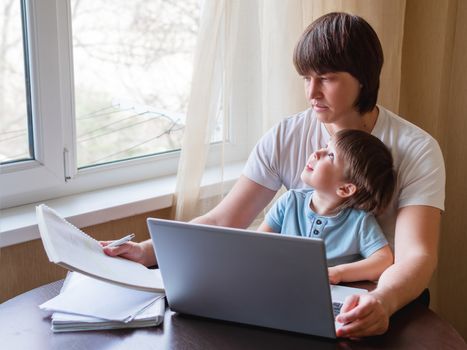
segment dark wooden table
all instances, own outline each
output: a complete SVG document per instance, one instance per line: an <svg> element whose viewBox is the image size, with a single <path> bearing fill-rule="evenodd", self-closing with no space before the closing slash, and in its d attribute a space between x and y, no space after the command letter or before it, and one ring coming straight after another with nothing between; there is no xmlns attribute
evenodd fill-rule
<svg viewBox="0 0 467 350"><path fill-rule="evenodd" d="M397 313L392 317L389 330L385 335L356 341L344 340L329 340L322 338L243 325L176 314L167 309L163 324L157 327L128 330L95 331L63 333L54 334L50 329L50 316L38 308L39 304L58 294L62 281L57 281L18 296L0 305L0 348L9 350L18 349L76 350L81 349L134 349L138 350L151 349L283 349L382 349L467 349L466 343L452 326L420 303L412 303Z"/></svg>

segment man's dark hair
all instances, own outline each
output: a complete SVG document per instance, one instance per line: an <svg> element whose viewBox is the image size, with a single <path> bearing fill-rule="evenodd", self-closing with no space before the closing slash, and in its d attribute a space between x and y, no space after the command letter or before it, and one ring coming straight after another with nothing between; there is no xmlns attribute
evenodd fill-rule
<svg viewBox="0 0 467 350"><path fill-rule="evenodd" d="M332 72L347 72L357 79L361 86L360 93L355 105L360 114L371 111L376 105L380 81L380 75L384 59L381 44L375 31L363 18L349 14L333 12L325 15L312 22L304 32L295 47L293 59L295 67L298 73L303 76L309 75L311 71L321 74Z"/></svg>
<svg viewBox="0 0 467 350"><path fill-rule="evenodd" d="M351 207L371 212L376 215L381 214L390 203L393 195L396 184L396 176L393 166L393 159L391 153L384 143L376 137L363 131L357 130L342 130L333 135L337 156L344 162L344 180L354 184L357 188L355 194L349 197L341 204L340 209Z"/></svg>

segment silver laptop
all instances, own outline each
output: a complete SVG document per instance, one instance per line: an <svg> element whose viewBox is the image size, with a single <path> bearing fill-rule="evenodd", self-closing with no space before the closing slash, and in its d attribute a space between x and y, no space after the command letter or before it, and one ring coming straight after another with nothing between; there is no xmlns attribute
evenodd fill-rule
<svg viewBox="0 0 467 350"><path fill-rule="evenodd" d="M168 303L171 310L176 312L229 321L332 338L336 337L335 307L342 303L347 295L366 292L366 290L329 285L323 240L309 238L263 233L245 230L194 224L149 218L148 226L164 283ZM336 304L333 308L332 295Z"/></svg>

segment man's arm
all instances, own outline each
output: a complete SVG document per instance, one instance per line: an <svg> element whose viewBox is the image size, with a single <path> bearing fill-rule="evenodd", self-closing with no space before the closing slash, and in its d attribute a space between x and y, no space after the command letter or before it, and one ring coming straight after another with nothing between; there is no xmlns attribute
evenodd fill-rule
<svg viewBox="0 0 467 350"><path fill-rule="evenodd" d="M231 191L227 195L216 207L206 214L191 221L195 223L238 228L245 228L249 226L260 212L273 198L276 192L256 183L242 175L235 184ZM147 240L139 243L129 242L118 247L103 249L106 254L112 256L121 256L130 260L136 261L148 266L152 266L157 264L151 240Z"/></svg>
<svg viewBox="0 0 467 350"><path fill-rule="evenodd" d="M395 262L381 276L376 289L366 295L354 296L347 298L337 319L340 323L348 323L339 329L337 335L341 337L358 337L381 334L387 331L390 316L405 305L419 296L428 285L437 263L439 232L441 216L441 211L437 208L426 206L409 206L400 209L397 216L395 234Z"/></svg>
<svg viewBox="0 0 467 350"><path fill-rule="evenodd" d="M238 180L232 189L222 201L218 205L205 215L195 218L192 222L197 223L236 228L247 228L273 198L277 191L274 191L262 186L242 175Z"/></svg>

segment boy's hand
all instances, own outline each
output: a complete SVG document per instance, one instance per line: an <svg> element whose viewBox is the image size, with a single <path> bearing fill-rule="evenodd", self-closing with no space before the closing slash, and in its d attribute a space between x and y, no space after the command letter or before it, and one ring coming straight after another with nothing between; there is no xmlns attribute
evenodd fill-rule
<svg viewBox="0 0 467 350"><path fill-rule="evenodd" d="M329 267L328 270L329 282L332 284L336 284L340 283L342 279L340 269L339 271L338 266L333 266L335 267Z"/></svg>

